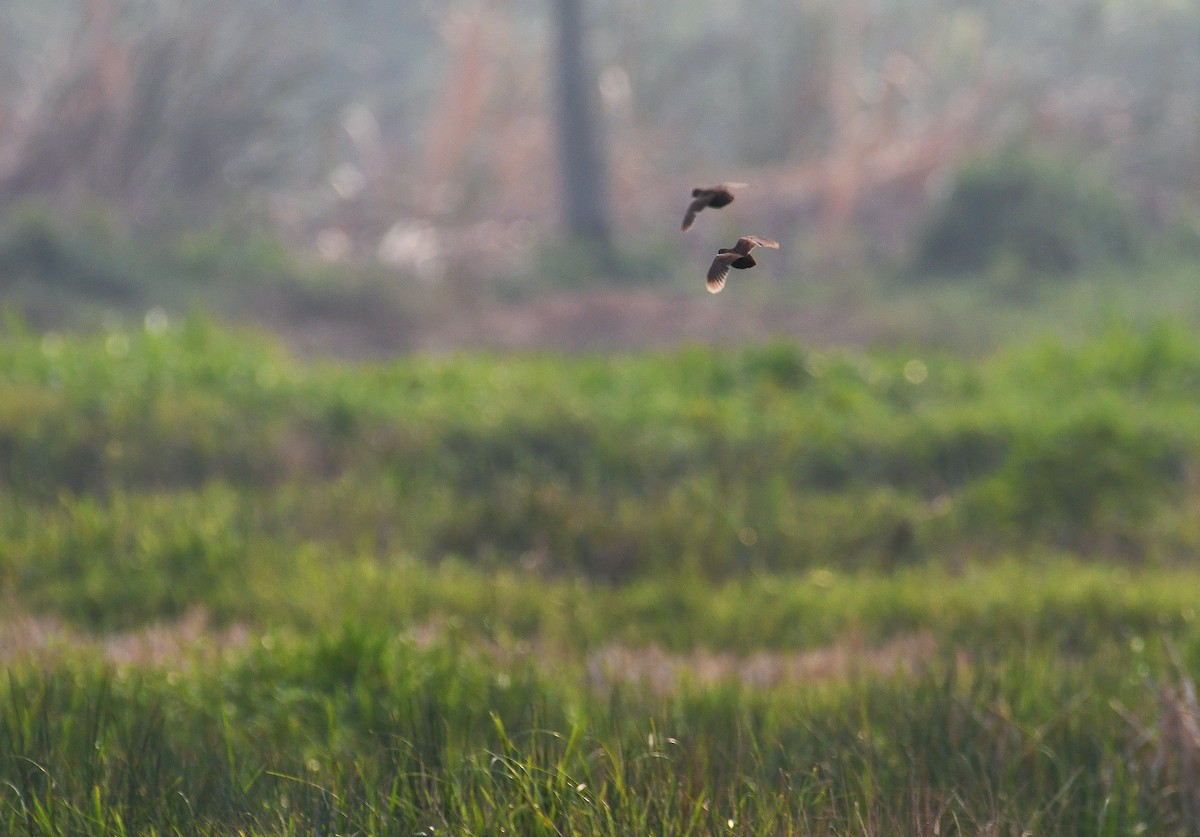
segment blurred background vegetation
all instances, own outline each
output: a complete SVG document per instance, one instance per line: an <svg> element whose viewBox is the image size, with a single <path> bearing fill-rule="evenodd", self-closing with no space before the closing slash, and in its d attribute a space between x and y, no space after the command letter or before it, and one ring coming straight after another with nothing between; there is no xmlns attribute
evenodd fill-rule
<svg viewBox="0 0 1200 837"><path fill-rule="evenodd" d="M623 0L466 0L451 3L327 2L92 0L46 4L15 0L0 10L0 264L5 295L44 325L156 304L172 310L194 304L257 319L331 351L373 352L461 343L555 343L554 333L536 332L509 303L550 292L594 291L619 280L664 291L691 288L715 244L751 229L782 241L785 249L753 277L784 305L819 302L829 286L892 278L988 274L1011 291L1014 271L1032 282L1152 255L1200 250L1199 10L1192 3L1059 0L1050 4L743 1L654 8ZM693 184L722 179L749 181L745 198L685 239L676 234L683 199ZM654 340L663 323L636 293L626 300L633 342ZM683 336L703 335L709 324L689 308L680 313ZM580 24L581 50L559 49L570 21ZM571 321L560 330L586 345L601 338ZM375 310L397 325L356 321ZM538 309L536 320L570 316ZM745 333L762 327L751 311Z"/></svg>

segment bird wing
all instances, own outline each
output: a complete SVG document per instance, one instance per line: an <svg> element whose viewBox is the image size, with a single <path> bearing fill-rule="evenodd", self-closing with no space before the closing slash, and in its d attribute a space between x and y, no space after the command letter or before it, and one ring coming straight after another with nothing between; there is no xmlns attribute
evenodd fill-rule
<svg viewBox="0 0 1200 837"><path fill-rule="evenodd" d="M708 271L706 279L707 290L714 294L720 292L723 288L730 270L730 264L740 256L736 253L722 253L715 257Z"/></svg>
<svg viewBox="0 0 1200 837"><path fill-rule="evenodd" d="M684 218L681 228L682 232L690 229L695 221L697 214L707 206L711 199L711 194L707 193L703 193L692 201L689 205Z"/></svg>
<svg viewBox="0 0 1200 837"><path fill-rule="evenodd" d="M744 255L748 254L754 247L759 246L771 249L779 249L779 244L771 239L759 236L751 235L739 238L733 250Z"/></svg>

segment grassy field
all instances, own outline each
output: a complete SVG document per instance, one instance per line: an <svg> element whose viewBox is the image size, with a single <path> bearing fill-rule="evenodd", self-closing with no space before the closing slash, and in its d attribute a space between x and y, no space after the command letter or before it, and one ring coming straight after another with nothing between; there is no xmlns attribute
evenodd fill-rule
<svg viewBox="0 0 1200 837"><path fill-rule="evenodd" d="M620 355L416 355L388 363L351 365L297 360L272 341L205 323L148 317L145 327L81 336L36 333L9 320L0 347L0 641L0 832L16 834L1190 834L1200 828L1200 738L1192 674L1200 665L1197 617L1200 474L1200 347L1183 321L1113 325L1081 341L1041 340L967 359L930 350L820 351L789 343Z"/></svg>

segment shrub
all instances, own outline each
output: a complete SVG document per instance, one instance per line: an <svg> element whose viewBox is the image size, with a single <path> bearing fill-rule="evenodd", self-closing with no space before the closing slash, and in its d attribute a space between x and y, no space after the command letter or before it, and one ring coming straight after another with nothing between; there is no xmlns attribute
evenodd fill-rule
<svg viewBox="0 0 1200 837"><path fill-rule="evenodd" d="M1110 184L1070 161L1010 149L996 156L975 161L962 168L946 200L932 212L918 243L914 267L917 274L950 274L982 271L1004 264L1043 274L1072 273L1114 261L1132 261L1136 256L1138 234L1134 220Z"/></svg>
<svg viewBox="0 0 1200 837"><path fill-rule="evenodd" d="M70 228L60 223L47 207L36 204L24 204L6 214L0 238L0 289L20 278L30 279L45 286L115 301L128 301L139 296L138 284L147 267L131 244L120 239L112 230L109 217L102 212L93 212Z"/></svg>

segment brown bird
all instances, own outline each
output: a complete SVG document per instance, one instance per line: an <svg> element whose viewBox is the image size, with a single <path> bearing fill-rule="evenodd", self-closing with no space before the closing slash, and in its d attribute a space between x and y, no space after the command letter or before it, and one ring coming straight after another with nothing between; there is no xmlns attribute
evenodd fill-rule
<svg viewBox="0 0 1200 837"><path fill-rule="evenodd" d="M733 248L719 248L707 275L707 290L714 294L722 291L731 268L740 269L748 269L754 267L757 262L750 254L751 250L757 246L773 249L779 249L779 243L767 238L758 236L744 236L739 239Z"/></svg>
<svg viewBox="0 0 1200 837"><path fill-rule="evenodd" d="M734 201L733 189L745 187L746 183L727 183L714 186L694 188L691 193L693 198L687 209L681 227L681 231L687 231L692 227L699 212L708 207L721 208Z"/></svg>

